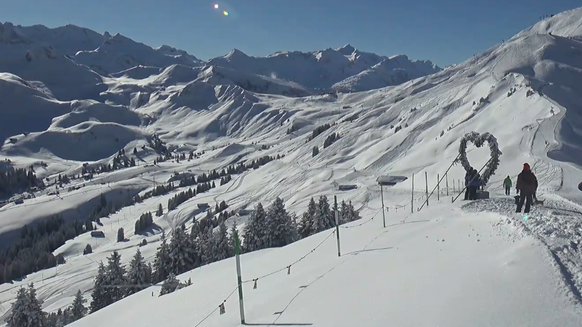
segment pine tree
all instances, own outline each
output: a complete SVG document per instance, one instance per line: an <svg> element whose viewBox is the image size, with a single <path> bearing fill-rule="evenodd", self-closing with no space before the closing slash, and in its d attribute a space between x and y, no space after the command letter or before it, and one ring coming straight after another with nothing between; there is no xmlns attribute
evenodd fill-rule
<svg viewBox="0 0 582 327"><path fill-rule="evenodd" d="M358 211L356 210L355 209L351 201L349 201L348 206L349 218L350 220L348 221L352 221L361 219L361 217Z"/></svg>
<svg viewBox="0 0 582 327"><path fill-rule="evenodd" d="M281 247L291 243L298 239L297 231L294 227L291 217L286 210L282 198L277 197L269 208L266 214L266 218L265 227L267 232L266 235L266 247Z"/></svg>
<svg viewBox="0 0 582 327"><path fill-rule="evenodd" d="M343 199L340 206L339 214L339 218L340 224L343 224L351 221L350 213L348 205Z"/></svg>
<svg viewBox="0 0 582 327"><path fill-rule="evenodd" d="M187 239L187 247L189 251L189 255L194 268L201 266L201 250L199 246L199 242L198 238L200 233L198 223L195 219L190 233Z"/></svg>
<svg viewBox="0 0 582 327"><path fill-rule="evenodd" d="M317 232L315 222L316 217L318 208L316 203L313 197L312 197L309 202L307 211L303 213L301 221L299 225L299 234L303 237L307 237L316 233Z"/></svg>
<svg viewBox="0 0 582 327"><path fill-rule="evenodd" d="M244 243L245 251L253 251L265 248L266 246L266 239L267 235L265 226L266 214L264 209L260 201L251 215L248 220L243 229L244 235Z"/></svg>
<svg viewBox="0 0 582 327"><path fill-rule="evenodd" d="M108 258L108 264L106 268L105 274L106 280L108 286L105 290L105 302L107 306L118 301L122 299L127 291L123 287L127 285L127 281L125 268L121 265L121 255L115 250Z"/></svg>
<svg viewBox="0 0 582 327"><path fill-rule="evenodd" d="M71 311L72 317L75 321L80 319L84 317L87 313L87 309L84 304L85 302L86 304L86 299L84 299L80 290L77 291L75 298L71 307Z"/></svg>
<svg viewBox="0 0 582 327"><path fill-rule="evenodd" d="M169 275L162 285L160 292L160 296L171 293L188 285L184 284L179 281L173 273L170 273Z"/></svg>
<svg viewBox="0 0 582 327"><path fill-rule="evenodd" d="M28 291L22 286L17 292L16 301L12 304L10 313L6 321L7 323L7 327L16 327L29 326L29 302Z"/></svg>
<svg viewBox="0 0 582 327"><path fill-rule="evenodd" d="M169 254L170 266L169 271L175 274L180 274L189 270L193 268L193 260L191 253L190 253L192 249L188 247L188 236L184 230L180 227L176 227L173 232L173 235L169 245Z"/></svg>
<svg viewBox="0 0 582 327"><path fill-rule="evenodd" d="M129 266L127 277L129 285L135 286L127 289L127 295L130 295L148 287L151 283L151 271L145 263L144 259L139 248L138 248Z"/></svg>
<svg viewBox="0 0 582 327"><path fill-rule="evenodd" d="M103 262L99 262L98 273L95 279L94 288L91 295L92 296L92 300L90 304L90 309L91 313L95 312L107 306L106 301L105 303L106 291L105 286L107 282L105 274L105 267Z"/></svg>
<svg viewBox="0 0 582 327"><path fill-rule="evenodd" d="M156 212L156 216L159 217L163 215L163 208L161 203L160 202L158 208Z"/></svg>
<svg viewBox="0 0 582 327"><path fill-rule="evenodd" d="M121 226L118 230L117 237L117 242L121 242L125 241L124 230Z"/></svg>
<svg viewBox="0 0 582 327"><path fill-rule="evenodd" d="M193 219L193 224L191 228L190 236L194 239L195 239L199 236L200 232L200 225L198 221L197 221L195 217Z"/></svg>
<svg viewBox="0 0 582 327"><path fill-rule="evenodd" d="M154 275L153 282L156 283L160 282L166 279L169 274L170 270L169 271L170 266L169 249L165 235L163 231L161 238L161 243L157 251L154 261Z"/></svg>
<svg viewBox="0 0 582 327"><path fill-rule="evenodd" d="M234 254L232 250L233 248L229 245L229 241L228 232L226 225L223 220L223 222L219 224L219 228L217 233L214 233L215 242L216 246L215 253L216 257L215 258L217 261L225 259L230 257Z"/></svg>
<svg viewBox="0 0 582 327"><path fill-rule="evenodd" d="M28 322L27 327L42 327L44 324L44 314L42 310L42 302L36 298L36 290L32 281L29 285L28 293L27 295L28 299L27 314L27 318Z"/></svg>
<svg viewBox="0 0 582 327"><path fill-rule="evenodd" d="M332 227L335 226L335 220L328 201L327 197L323 194L319 199L317 211L314 221L314 226L315 232L320 232Z"/></svg>
<svg viewBox="0 0 582 327"><path fill-rule="evenodd" d="M216 261L216 246L213 229L210 225L199 237L199 247L201 252L202 262L204 264L208 264Z"/></svg>
<svg viewBox="0 0 582 327"><path fill-rule="evenodd" d="M233 256L235 253L235 246L236 242L235 238L238 234L237 222L235 221L233 221L233 225L231 227L230 233L228 236L228 245Z"/></svg>

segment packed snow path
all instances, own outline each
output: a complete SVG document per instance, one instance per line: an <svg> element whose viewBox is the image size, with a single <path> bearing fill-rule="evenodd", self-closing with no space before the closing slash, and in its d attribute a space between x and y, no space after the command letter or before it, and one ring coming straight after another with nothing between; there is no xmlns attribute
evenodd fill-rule
<svg viewBox="0 0 582 327"><path fill-rule="evenodd" d="M545 199L544 205L534 205L529 214L515 213L516 207L513 196L510 197L497 198L475 201L464 205L463 209L470 212L477 212L488 211L501 213L502 218L497 225L509 225L515 227L519 233L535 237L545 244L562 272L566 283L570 286L574 295L582 302L581 292L582 288L582 256L579 247L582 243L582 207L564 200L554 199Z"/></svg>
<svg viewBox="0 0 582 327"><path fill-rule="evenodd" d="M364 213L363 220L351 223L340 229L342 256L338 258L335 237L329 230L279 249L268 249L243 255L241 259L247 324L257 325L312 325L316 327L371 326L516 326L582 326L582 310L546 247L532 236L520 233L507 224L499 224L500 215L492 212L466 213L457 206L442 202L414 214L389 214L387 228L382 228L382 218L378 210ZM179 276L181 280L192 278L193 285L158 298L159 288L149 288L73 323L72 327L96 326L107 320L107 327L155 327L165 325L176 327L229 327L240 326L234 257L205 266ZM226 312L220 316L218 307L222 302ZM376 217L365 224L376 213Z"/></svg>

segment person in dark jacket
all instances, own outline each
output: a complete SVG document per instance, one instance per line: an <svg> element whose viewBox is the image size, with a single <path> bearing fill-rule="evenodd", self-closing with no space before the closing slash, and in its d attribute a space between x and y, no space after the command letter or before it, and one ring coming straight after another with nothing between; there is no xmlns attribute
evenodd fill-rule
<svg viewBox="0 0 582 327"><path fill-rule="evenodd" d="M473 168L471 167L466 171L465 180L465 193L464 200L469 200L469 191L470 193L469 182L471 181Z"/></svg>
<svg viewBox="0 0 582 327"><path fill-rule="evenodd" d="M510 191L512 186L512 181L509 175L505 178L505 179L503 183L505 190L505 195L510 195Z"/></svg>
<svg viewBox="0 0 582 327"><path fill-rule="evenodd" d="M477 191L482 184L481 177L477 170L473 169L472 174L472 180L470 180L469 189L469 200L477 200Z"/></svg>
<svg viewBox="0 0 582 327"><path fill-rule="evenodd" d="M529 213L531 205L533 201L533 196L537 193L538 182L536 177L533 173L528 163L524 163L522 171L517 178L516 188L520 196L519 201L516 212L521 212L524 202L525 204L524 213Z"/></svg>

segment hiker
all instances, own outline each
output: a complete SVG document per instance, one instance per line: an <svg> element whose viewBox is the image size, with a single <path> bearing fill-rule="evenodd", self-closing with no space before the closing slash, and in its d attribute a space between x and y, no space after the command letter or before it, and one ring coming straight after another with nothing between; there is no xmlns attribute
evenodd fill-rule
<svg viewBox="0 0 582 327"><path fill-rule="evenodd" d="M522 172L518 175L516 184L516 188L520 196L517 206L516 212L520 213L525 200L524 213L529 213L533 198L537 191L538 183L536 176L533 173L528 163L524 163Z"/></svg>
<svg viewBox="0 0 582 327"><path fill-rule="evenodd" d="M504 181L503 184L505 188L505 195L510 195L510 191L512 186L512 181L509 175L508 175Z"/></svg>
<svg viewBox="0 0 582 327"><path fill-rule="evenodd" d="M467 171L465 177L465 193L464 200L469 200L469 182L471 181L473 169L471 166Z"/></svg>
<svg viewBox="0 0 582 327"><path fill-rule="evenodd" d="M469 189L469 200L477 200L477 191L482 184L481 177L477 170L473 169L472 174L472 180L470 180Z"/></svg>

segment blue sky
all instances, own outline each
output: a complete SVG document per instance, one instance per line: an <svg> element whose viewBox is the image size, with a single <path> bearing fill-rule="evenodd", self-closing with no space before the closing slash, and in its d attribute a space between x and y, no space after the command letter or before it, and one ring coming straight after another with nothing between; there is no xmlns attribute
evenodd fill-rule
<svg viewBox="0 0 582 327"><path fill-rule="evenodd" d="M239 0L216 1L190 0L3 0L0 9L0 21L23 25L42 24L51 27L73 24L101 32L119 33L152 46L167 44L187 51L203 60L223 55L236 48L250 55L263 56L277 51L294 50L307 51L339 47L348 43L361 50L386 55L405 54L414 59L428 59L442 66L460 62L511 36L538 21L540 16L572 9L582 5L579 0L519 0L503 1L499 0L479 1L455 0L410 0L404 1L382 0ZM222 16L221 10L228 10L229 16ZM214 3L219 3L219 11L213 8Z"/></svg>

